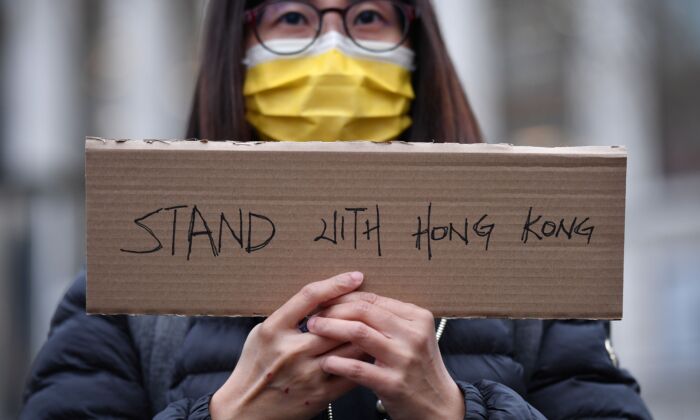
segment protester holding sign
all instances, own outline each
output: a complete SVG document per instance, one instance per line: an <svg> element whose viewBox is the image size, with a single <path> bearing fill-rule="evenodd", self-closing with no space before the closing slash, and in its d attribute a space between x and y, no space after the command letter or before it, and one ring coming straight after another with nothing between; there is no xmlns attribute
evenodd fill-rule
<svg viewBox="0 0 700 420"><path fill-rule="evenodd" d="M56 310L49 339L37 357L26 390L23 418L118 418L203 419L433 419L650 418L633 377L619 368L608 338L609 325L601 321L436 320L428 310L390 297L355 291L365 281L361 272L349 272L324 280L310 282L267 318L237 318L142 316L102 316L85 314L85 276L78 278ZM449 59L429 1L370 0L256 1L210 0L204 50L188 134L192 138L248 140L388 140L480 142L479 129Z"/></svg>

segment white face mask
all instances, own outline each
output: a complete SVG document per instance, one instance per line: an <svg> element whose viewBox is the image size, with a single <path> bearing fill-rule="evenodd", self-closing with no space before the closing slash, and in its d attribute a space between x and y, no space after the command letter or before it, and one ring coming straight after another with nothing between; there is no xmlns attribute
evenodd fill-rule
<svg viewBox="0 0 700 420"><path fill-rule="evenodd" d="M410 125L411 121L407 114L414 95L411 83L414 55L413 51L403 46L383 53L368 51L358 46L350 39L336 32L330 32L318 38L309 48L298 54L280 55L273 53L260 44L248 49L244 62L247 67L244 89L247 119L264 139L301 141L310 140L365 140L382 141L394 139ZM276 50L298 50L300 45L308 45L309 39L283 39L272 41Z"/></svg>

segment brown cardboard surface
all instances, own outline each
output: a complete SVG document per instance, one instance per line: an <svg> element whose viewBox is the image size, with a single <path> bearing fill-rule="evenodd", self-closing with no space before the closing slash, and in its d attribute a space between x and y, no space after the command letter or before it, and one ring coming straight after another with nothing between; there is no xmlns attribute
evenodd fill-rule
<svg viewBox="0 0 700 420"><path fill-rule="evenodd" d="M87 310L91 313L140 313L234 315L263 315L271 313L306 283L356 269L366 274L362 289L421 305L438 316L457 317L566 318L619 319L622 315L626 150L619 147L535 148L509 145L341 142L255 143L180 141L122 141L88 138L86 142Z"/></svg>

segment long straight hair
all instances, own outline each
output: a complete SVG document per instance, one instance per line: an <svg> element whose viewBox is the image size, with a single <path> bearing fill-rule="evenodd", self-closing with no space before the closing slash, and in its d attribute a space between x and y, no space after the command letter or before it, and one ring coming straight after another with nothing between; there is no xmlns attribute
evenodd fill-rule
<svg viewBox="0 0 700 420"><path fill-rule="evenodd" d="M244 11L261 1L210 0L205 24L199 74L196 85L187 132L187 138L248 141L256 139L255 132L245 118L245 106L242 92L245 70L243 63L245 30L244 23ZM481 134L474 114L465 95L445 46L430 0L407 1L415 6L419 16L411 28L411 45L416 54L416 67L411 78L416 96L411 106L412 125L399 136L398 140L421 142L448 142L471 143L481 142Z"/></svg>

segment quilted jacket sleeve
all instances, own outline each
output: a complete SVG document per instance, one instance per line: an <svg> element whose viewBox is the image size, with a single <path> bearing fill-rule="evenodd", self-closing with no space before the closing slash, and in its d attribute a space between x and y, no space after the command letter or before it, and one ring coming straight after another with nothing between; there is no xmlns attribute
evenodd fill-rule
<svg viewBox="0 0 700 420"><path fill-rule="evenodd" d="M606 323L598 321L570 321L553 321L546 324L537 364L530 384L529 401L550 419L577 418L634 419L650 419L651 416L639 395L640 389L634 378L626 371L615 366L605 346L607 336Z"/></svg>
<svg viewBox="0 0 700 420"><path fill-rule="evenodd" d="M23 398L24 405L21 414L21 419L92 418L150 418L148 398L142 384L139 359L128 331L127 322L125 316L108 316L86 315L85 310L85 275L81 274L73 284L60 303L53 317L48 338L35 359L28 378Z"/></svg>
<svg viewBox="0 0 700 420"><path fill-rule="evenodd" d="M211 420L209 409L209 404L212 393L195 400L185 398L171 403L160 413L155 416L153 420Z"/></svg>
<svg viewBox="0 0 700 420"><path fill-rule="evenodd" d="M547 420L544 416L521 397L517 392L502 384L487 380L483 380L472 384L458 380L457 383L464 394L466 407L465 414L465 420L504 420L508 419L531 420Z"/></svg>
<svg viewBox="0 0 700 420"><path fill-rule="evenodd" d="M572 418L639 419L652 419L640 396L638 384L630 374L613 363L605 345L608 336L605 321L546 321L537 360L527 392L527 401L519 394L501 383L485 380L474 383L456 381L465 395L466 413L465 419L568 419Z"/></svg>

